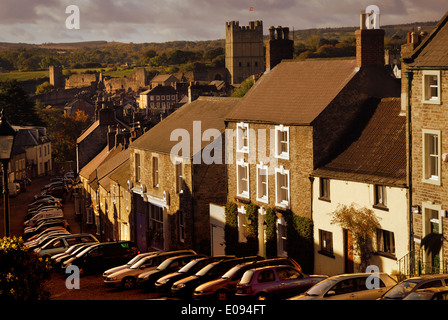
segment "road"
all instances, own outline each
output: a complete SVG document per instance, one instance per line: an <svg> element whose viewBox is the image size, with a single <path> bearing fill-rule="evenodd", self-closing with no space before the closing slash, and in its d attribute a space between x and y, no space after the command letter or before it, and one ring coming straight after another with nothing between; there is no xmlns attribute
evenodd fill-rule
<svg viewBox="0 0 448 320"><path fill-rule="evenodd" d="M107 288L104 284L101 275L91 275L80 278L79 289L67 289L66 282L68 275L60 272L53 272L51 279L46 283L47 289L51 294L50 300L133 300L156 299L161 296L156 293L146 292L140 289L128 290L124 290L116 288ZM50 177L42 177L33 179L32 184L28 186L25 192L19 194L15 197L10 198L10 236L21 236L23 233L23 223L27 210L28 204L34 201L33 196L39 192L44 185L50 183ZM80 223L76 220L73 202L67 194L63 205L64 215L71 228L71 233L87 232L94 234L95 228L89 227L84 224L81 229ZM4 236L4 230L3 197L1 197L0 206L0 236Z"/></svg>

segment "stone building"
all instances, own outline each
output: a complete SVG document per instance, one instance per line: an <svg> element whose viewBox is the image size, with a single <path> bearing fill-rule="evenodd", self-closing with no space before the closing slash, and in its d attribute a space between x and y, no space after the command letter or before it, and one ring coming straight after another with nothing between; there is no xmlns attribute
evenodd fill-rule
<svg viewBox="0 0 448 320"><path fill-rule="evenodd" d="M359 252L349 249L352 230L343 229L337 224L332 223L332 213L339 209L339 205L352 206L360 210L372 210L380 225L372 239L372 248L374 253L370 259L368 264L377 266L380 271L397 276L399 272L399 259L407 254L409 236L407 202L406 145L406 117L401 112L400 98L386 98L379 101L375 99L370 102L376 110L360 134L355 131L354 135L359 137L339 155L327 164L314 170L312 174L312 210L314 225L314 238L316 244L314 250L314 273L332 275L361 271Z"/></svg>
<svg viewBox="0 0 448 320"><path fill-rule="evenodd" d="M448 246L442 241L440 251L432 253L422 250L422 241L429 235L443 234L445 238L448 233L448 225L446 221L446 213L448 209L448 201L446 196L448 189L446 182L448 178L448 171L447 167L448 153L446 146L448 145L448 134L446 124L448 120L448 112L446 108L448 104L448 57L446 53L448 49L448 13L446 13L432 32L422 39L420 34L414 32L409 34L408 43L402 49L402 79L403 83L402 92L403 108L408 118L408 163L410 190L411 194L408 209L411 221L410 255L406 258L415 257L415 263L412 270L405 270L411 273L444 273L447 269ZM405 262L413 262L412 258Z"/></svg>
<svg viewBox="0 0 448 320"><path fill-rule="evenodd" d="M191 248L202 253L210 254L210 236L209 203L225 204L226 198L226 179L224 159L224 118L238 100L237 98L200 97L193 102L185 105L156 125L130 145L130 189L132 193L132 221L134 225L131 231L140 250L145 251L151 248L162 250L171 250L179 248ZM213 161L209 163L205 160L213 157Z"/></svg>
<svg viewBox="0 0 448 320"><path fill-rule="evenodd" d="M263 228L265 214L269 208L277 211L277 255L287 255L287 221L285 217L295 215L312 219L312 185L309 178L313 170L329 162L349 145L348 133L359 125L364 124L374 111L367 102L373 98L398 97L400 93L400 82L390 76L384 66L384 53L377 48L384 40L384 30L362 30L356 33L357 43L357 59L338 59L284 60L269 72L264 74L245 96L226 117L226 128L235 133L233 143L229 143L227 151L232 160L227 166L228 201L238 204L240 222L240 242L244 242L245 226L245 206L251 202L259 207L258 230L259 254L266 255L266 249Z"/></svg>
<svg viewBox="0 0 448 320"><path fill-rule="evenodd" d="M232 84L239 84L247 78L252 75L263 73L265 70L265 59L263 39L263 25L262 21L250 21L248 26L240 26L238 21L226 22L225 62L225 64L228 74L228 82Z"/></svg>

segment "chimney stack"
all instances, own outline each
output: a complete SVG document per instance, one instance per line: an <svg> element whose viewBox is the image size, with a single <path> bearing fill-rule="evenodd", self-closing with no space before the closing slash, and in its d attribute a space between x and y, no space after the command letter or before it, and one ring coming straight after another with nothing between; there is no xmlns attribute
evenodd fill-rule
<svg viewBox="0 0 448 320"><path fill-rule="evenodd" d="M285 27L277 26L278 27L271 26L269 29L269 40L266 46L266 69L269 70L273 68L284 59L293 59L294 46L294 41L289 39L289 28Z"/></svg>
<svg viewBox="0 0 448 320"><path fill-rule="evenodd" d="M362 11L360 19L360 29L355 31L356 41L356 58L358 67L373 66L384 66L385 62L384 54L384 39L385 31L379 28L379 13L375 13L369 14ZM373 20L370 20L372 16Z"/></svg>

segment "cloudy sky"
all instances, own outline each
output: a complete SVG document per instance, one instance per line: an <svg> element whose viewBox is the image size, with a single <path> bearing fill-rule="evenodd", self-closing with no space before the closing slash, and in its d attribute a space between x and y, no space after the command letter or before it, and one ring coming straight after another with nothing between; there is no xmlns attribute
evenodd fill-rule
<svg viewBox="0 0 448 320"><path fill-rule="evenodd" d="M287 26L291 29L301 29L346 26L359 26L359 13L369 5L374 4L380 8L382 25L439 20L448 10L448 0L272 0L0 0L0 42L17 42L34 43L57 42L71 42L93 40L102 40L141 43L146 42L160 42L178 40L208 40L225 38L224 26L226 21L240 21L240 25L246 25L253 20L262 20L266 34L269 26L276 25ZM65 11L68 5L76 5L80 11L80 29L66 29L66 21L70 14Z"/></svg>

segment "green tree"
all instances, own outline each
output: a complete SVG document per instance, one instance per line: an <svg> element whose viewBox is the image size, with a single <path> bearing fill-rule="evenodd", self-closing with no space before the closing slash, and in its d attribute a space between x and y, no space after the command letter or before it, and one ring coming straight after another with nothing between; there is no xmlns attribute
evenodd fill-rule
<svg viewBox="0 0 448 320"><path fill-rule="evenodd" d="M47 81L45 82L44 82L38 86L37 86L35 94L37 95L42 94L44 94L52 91L55 90L55 87Z"/></svg>
<svg viewBox="0 0 448 320"><path fill-rule="evenodd" d="M40 122L33 104L28 98L26 93L16 80L0 82L0 107L4 109L4 113L11 124L16 125L39 125L43 124Z"/></svg>
<svg viewBox="0 0 448 320"><path fill-rule="evenodd" d="M233 97L244 97L244 96L254 84L255 83L253 79L250 78L245 80L241 83L240 87L234 90L231 95Z"/></svg>
<svg viewBox="0 0 448 320"><path fill-rule="evenodd" d="M9 238L5 237L0 240L0 300L6 301L11 300L42 300L50 298L50 294L45 288L45 282L51 277L51 266L48 260L44 260L26 246L21 238Z"/></svg>

